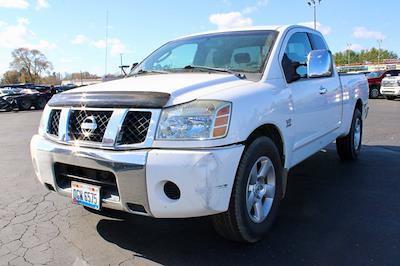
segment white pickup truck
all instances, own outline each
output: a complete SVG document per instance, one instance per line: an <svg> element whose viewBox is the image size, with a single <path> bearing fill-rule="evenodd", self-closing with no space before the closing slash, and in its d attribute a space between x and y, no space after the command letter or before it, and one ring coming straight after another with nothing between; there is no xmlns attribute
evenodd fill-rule
<svg viewBox="0 0 400 266"><path fill-rule="evenodd" d="M279 205L285 194L288 171L335 140L340 159L355 160L360 152L363 123L368 111L368 84L364 75L340 76L335 69L331 54L323 37L319 32L302 26L282 26L277 27L256 27L191 35L171 41L159 48L133 69L128 77L120 80L79 88L54 96L44 110L38 134L31 139L31 151L34 168L40 182L49 189L71 198L73 202L96 209L109 208L157 218L175 218L205 216L211 215L216 231L228 239L253 243L263 237L276 217Z"/></svg>

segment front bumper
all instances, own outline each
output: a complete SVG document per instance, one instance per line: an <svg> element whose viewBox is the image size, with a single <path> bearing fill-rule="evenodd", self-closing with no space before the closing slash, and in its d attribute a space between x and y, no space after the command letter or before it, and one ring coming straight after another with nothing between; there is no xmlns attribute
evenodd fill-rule
<svg viewBox="0 0 400 266"><path fill-rule="evenodd" d="M382 95L387 96L393 96L400 97L400 86L398 87L381 87L380 91Z"/></svg>
<svg viewBox="0 0 400 266"><path fill-rule="evenodd" d="M36 134L31 141L31 152L33 163L37 177L42 184L51 185L58 193L71 198L71 187L61 187L57 185L57 175L54 167L55 163L61 163L81 167L110 172L114 174L118 189L118 196L109 197L102 200L102 207L161 218L178 218L204 216L226 211L228 208L235 175L244 147L243 145L234 145L222 148L187 150L159 149L147 149L127 151L117 151L94 149L58 144ZM175 183L180 191L180 198L176 200L167 197L164 191L164 184L169 181ZM143 206L144 211L138 211L129 206Z"/></svg>

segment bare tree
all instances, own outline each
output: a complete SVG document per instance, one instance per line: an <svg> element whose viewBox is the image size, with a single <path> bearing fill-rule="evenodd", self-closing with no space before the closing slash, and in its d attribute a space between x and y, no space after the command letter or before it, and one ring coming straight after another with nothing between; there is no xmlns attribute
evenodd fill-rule
<svg viewBox="0 0 400 266"><path fill-rule="evenodd" d="M40 75L47 72L53 68L51 62L47 60L46 56L38 50L34 49L31 50L27 48L17 48L12 53L13 60L10 64L10 67L20 72L25 72L28 76L30 82L34 83L40 80Z"/></svg>

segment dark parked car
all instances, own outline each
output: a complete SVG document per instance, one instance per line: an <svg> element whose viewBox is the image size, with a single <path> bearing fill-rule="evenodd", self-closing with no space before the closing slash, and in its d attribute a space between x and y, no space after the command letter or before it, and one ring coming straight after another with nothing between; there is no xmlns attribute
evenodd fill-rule
<svg viewBox="0 0 400 266"><path fill-rule="evenodd" d="M4 87L0 89L0 110L10 111L17 108L19 110L28 110L33 107L36 109L43 109L50 98L47 94L43 94L33 89L24 89L9 87Z"/></svg>
<svg viewBox="0 0 400 266"><path fill-rule="evenodd" d="M77 85L73 84L67 84L65 85L59 85L55 86L55 88L57 92L58 93L59 93L73 89L78 87Z"/></svg>
<svg viewBox="0 0 400 266"><path fill-rule="evenodd" d="M400 70L385 70L383 71L376 71L372 72L367 75L369 87L369 98L373 99L378 98L381 94L380 95L380 90L382 79L386 77L387 76L398 76L400 72Z"/></svg>

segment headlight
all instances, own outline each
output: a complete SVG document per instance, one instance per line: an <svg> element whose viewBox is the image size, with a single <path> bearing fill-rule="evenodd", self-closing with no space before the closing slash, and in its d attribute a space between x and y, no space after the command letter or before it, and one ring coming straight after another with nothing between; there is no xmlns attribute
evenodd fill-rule
<svg viewBox="0 0 400 266"><path fill-rule="evenodd" d="M174 140L178 139L195 140L203 140L221 138L225 137L228 131L231 111L231 102L222 101L197 100L186 104L179 105L164 109L162 112L158 127L156 139L161 140Z"/></svg>

